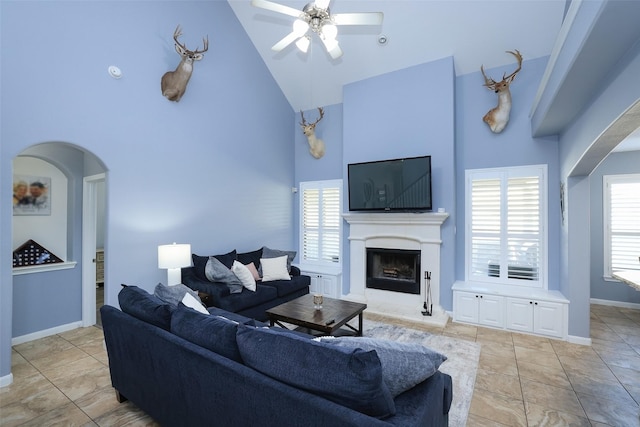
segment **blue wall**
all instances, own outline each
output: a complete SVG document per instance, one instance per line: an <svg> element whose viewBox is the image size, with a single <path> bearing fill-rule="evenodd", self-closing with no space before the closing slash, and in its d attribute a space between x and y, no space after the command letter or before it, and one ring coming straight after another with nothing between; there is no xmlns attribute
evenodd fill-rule
<svg viewBox="0 0 640 427"><path fill-rule="evenodd" d="M548 268L548 288L557 290L560 286L559 269L559 245L558 236L561 222L559 202L559 171L557 138L532 138L531 133L531 123L528 115L547 62L547 58L528 60L524 59L522 69L510 86L512 97L512 109L509 123L502 133L494 134L482 120L486 112L497 105L497 95L482 86L484 80L480 71L458 77L456 84L456 165L457 183L456 192L458 217L457 217L456 256L456 276L460 281L465 279L464 263L465 249L465 170L472 169L544 164L548 165L548 226L547 235L549 239ZM486 74L496 79L504 73L511 73L515 65L486 70Z"/></svg>
<svg viewBox="0 0 640 427"><path fill-rule="evenodd" d="M263 245L282 248L293 247L293 175L295 114L226 2L177 1L171 2L35 2L1 2L2 89L0 139L0 199L10 200L12 159L29 146L48 141L66 141L95 154L108 168L108 219L106 257L106 302L115 306L120 283L134 283L150 290L160 281L166 280L166 271L157 269L157 245L175 242L191 243L194 253L212 254L233 249L252 250ZM69 273L42 273L14 282L8 260L12 252L11 241L12 215L8 202L0 206L0 256L4 261L0 266L0 378L9 374L12 320L20 334L81 320L80 293L68 287ZM179 59L173 47L172 33L178 23L184 27L182 41L194 48L208 33L210 45L204 59L197 63L186 93L179 103L168 102L160 93L160 76L176 67ZM31 289L39 284L58 294L53 303L66 304L65 314L51 307L52 301L36 297ZM124 78L115 81L106 73L108 65L120 66ZM72 252L80 262L81 248ZM14 301L26 309L14 310Z"/></svg>
<svg viewBox="0 0 640 427"><path fill-rule="evenodd" d="M404 69L350 84L344 87L343 177L347 177L347 164L358 162L427 155L432 155L432 187L434 209L443 208L451 214L442 227L440 302L445 309L452 309L452 294L450 290L454 280L455 257L454 252L455 199L454 142L455 120L454 114L455 78L452 57ZM349 280L348 245L344 245L343 292L348 293L350 286ZM348 210L347 198L343 197L344 212ZM343 194L347 194L345 178ZM345 224L347 236L349 226Z"/></svg>

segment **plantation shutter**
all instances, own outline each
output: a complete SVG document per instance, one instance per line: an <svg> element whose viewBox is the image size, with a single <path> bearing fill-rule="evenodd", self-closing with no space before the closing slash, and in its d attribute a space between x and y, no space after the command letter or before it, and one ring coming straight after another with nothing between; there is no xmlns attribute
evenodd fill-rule
<svg viewBox="0 0 640 427"><path fill-rule="evenodd" d="M622 175L605 177L605 188L610 198L605 204L605 210L608 206L609 219L604 223L609 229L604 235L608 235L609 273L624 270L640 270L640 175Z"/></svg>
<svg viewBox="0 0 640 427"><path fill-rule="evenodd" d="M326 264L335 264L340 262L341 232L341 192L342 184L341 180L301 183L302 196L301 217L302 228L301 233L301 246L302 258L303 262Z"/></svg>
<svg viewBox="0 0 640 427"><path fill-rule="evenodd" d="M467 277L471 280L537 287L542 286L543 231L543 169L539 167L525 167L484 170L467 172L467 197L470 202L470 208L467 220L468 227L467 242Z"/></svg>

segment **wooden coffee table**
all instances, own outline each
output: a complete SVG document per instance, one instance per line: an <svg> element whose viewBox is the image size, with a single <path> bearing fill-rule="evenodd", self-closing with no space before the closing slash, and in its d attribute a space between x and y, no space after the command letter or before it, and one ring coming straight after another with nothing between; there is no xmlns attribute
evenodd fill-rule
<svg viewBox="0 0 640 427"><path fill-rule="evenodd" d="M343 326L349 329L357 336L362 336L363 324L363 312L368 305L359 303L325 297L322 305L323 309L314 309L313 295L308 294L265 311L272 327L275 324L281 327L286 327L283 322L320 332L326 335L334 335L345 330ZM358 329L346 323L358 315Z"/></svg>

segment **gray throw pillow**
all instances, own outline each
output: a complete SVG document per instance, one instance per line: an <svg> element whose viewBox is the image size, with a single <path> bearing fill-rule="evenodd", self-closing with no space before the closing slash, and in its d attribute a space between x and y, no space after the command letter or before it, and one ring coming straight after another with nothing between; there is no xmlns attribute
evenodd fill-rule
<svg viewBox="0 0 640 427"><path fill-rule="evenodd" d="M199 301L200 299L197 292L187 286L183 284L178 284L170 286L165 285L161 283L155 286L154 295L163 301L177 307L184 297L185 294L188 293L195 297Z"/></svg>
<svg viewBox="0 0 640 427"><path fill-rule="evenodd" d="M359 348L366 351L375 350L380 360L382 367L383 378L393 398L410 389L435 374L441 364L446 361L447 357L418 343L399 342L365 337L320 337L319 341L347 348Z"/></svg>
<svg viewBox="0 0 640 427"><path fill-rule="evenodd" d="M242 292L243 286L239 278L228 268L212 255L207 262L205 268L205 275L210 282L221 282L226 284L232 294Z"/></svg>
<svg viewBox="0 0 640 427"><path fill-rule="evenodd" d="M287 257L287 271L290 272L291 270L291 265L297 253L296 251L288 251L268 248L265 245L262 249L262 258L277 258L286 255Z"/></svg>

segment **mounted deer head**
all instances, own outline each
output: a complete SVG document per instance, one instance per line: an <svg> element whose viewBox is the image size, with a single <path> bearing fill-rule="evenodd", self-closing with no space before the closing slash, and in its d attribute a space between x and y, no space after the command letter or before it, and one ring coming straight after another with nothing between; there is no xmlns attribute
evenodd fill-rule
<svg viewBox="0 0 640 427"><path fill-rule="evenodd" d="M305 119L302 111L301 111L302 122L300 122L304 135L308 138L309 150L311 154L314 158L318 159L324 156L325 152L325 145L323 141L315 136L315 127L318 122L322 119L324 115L323 108L318 108L320 116L314 123L308 124Z"/></svg>
<svg viewBox="0 0 640 427"><path fill-rule="evenodd" d="M171 71L164 74L161 80L161 84L162 94L171 101L178 102L184 94L193 70L193 62L201 60L204 56L203 54L208 50L208 36L203 39L204 46L202 50L198 50L192 51L187 49L185 44L180 43L178 39L182 33L179 24L173 34L175 45L175 49L182 58L175 71Z"/></svg>
<svg viewBox="0 0 640 427"><path fill-rule="evenodd" d="M485 81L484 86L498 94L498 105L494 108L487 112L483 119L489 126L492 132L499 133L505 128L509 120L512 103L509 86L517 74L521 70L522 62L522 56L518 50L506 52L516 56L518 63L518 67L514 72L508 75L503 74L503 79L499 82L494 81L492 78L488 78L484 72L483 66L481 66L481 71Z"/></svg>

